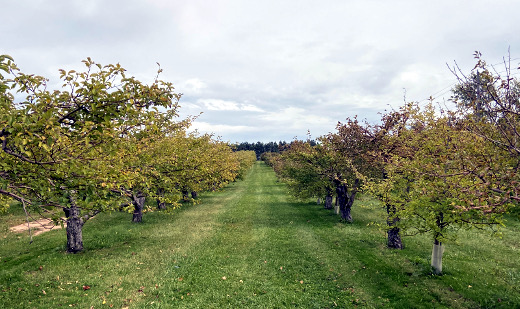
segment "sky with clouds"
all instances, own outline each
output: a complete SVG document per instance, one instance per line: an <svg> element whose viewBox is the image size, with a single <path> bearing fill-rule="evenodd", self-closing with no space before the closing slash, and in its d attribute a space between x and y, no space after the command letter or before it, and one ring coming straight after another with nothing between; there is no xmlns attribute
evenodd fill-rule
<svg viewBox="0 0 520 309"><path fill-rule="evenodd" d="M433 1L411 0L323 0L319 1L301 0L192 0L188 1L170 0L15 0L2 3L0 54L10 54L23 72L46 76L58 84L58 69L81 69L81 60L89 57L101 64L120 63L129 73L144 81L152 81L156 74L158 61L164 71L160 78L172 82L183 96L181 100L181 116L200 115L193 126L201 132L211 132L225 141L235 142L276 141L306 138L308 130L314 138L334 131L337 122L356 115L371 122L377 122L381 112L401 105L405 101L424 101L431 96L441 102L448 99L455 79L447 67L456 61L463 71L469 72L475 64L473 53L479 50L488 63L500 65L504 57L513 58L512 66L517 67L520 62L520 19L518 15L520 4L517 0L441 0Z"/></svg>

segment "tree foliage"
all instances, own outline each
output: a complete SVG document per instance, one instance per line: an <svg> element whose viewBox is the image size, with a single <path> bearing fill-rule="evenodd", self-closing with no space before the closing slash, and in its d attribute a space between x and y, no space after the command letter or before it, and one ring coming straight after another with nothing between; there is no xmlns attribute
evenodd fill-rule
<svg viewBox="0 0 520 309"><path fill-rule="evenodd" d="M141 221L145 197L155 197L159 203L175 205L184 189L195 190L214 190L235 179L240 169L239 159L226 144L214 140L209 136L186 135L185 130L193 119L176 120L180 95L174 91L173 85L158 78L162 70L159 68L157 77L148 85L128 75L119 64L102 66L89 58L83 62L86 70L82 72L60 70L61 88L57 90L48 90L48 80L43 77L20 72L10 56L0 56L0 201L3 209L10 206L13 200L20 202L28 212L33 211L50 216L57 222L62 220L62 209L67 221L68 252L82 251L82 227L87 219L101 211L118 210L124 205L133 206L134 221Z"/></svg>
<svg viewBox="0 0 520 309"><path fill-rule="evenodd" d="M485 63L477 52L477 64L471 75L467 76L453 69L460 82L453 91L453 100L458 108L450 110L438 107L431 103L423 107L413 103L407 104L398 110L384 114L381 123L377 125L359 124L355 118L337 126L337 132L320 137L318 145L314 147L302 142L294 142L280 155L263 155L265 159L298 194L306 196L321 195L327 179L334 184L338 202L343 207L342 214L347 221L352 199L364 181L363 188L379 198L387 210L388 238L389 247L401 247L399 234L412 235L429 232L433 240L432 265L436 273L442 272L443 242L456 238L457 230L464 228L490 228L494 230L502 224L502 214L515 209L519 198L520 183L518 174L520 147L519 108L520 83L512 77L510 66L506 61L504 77ZM327 168L330 172L329 177L324 177Z"/></svg>

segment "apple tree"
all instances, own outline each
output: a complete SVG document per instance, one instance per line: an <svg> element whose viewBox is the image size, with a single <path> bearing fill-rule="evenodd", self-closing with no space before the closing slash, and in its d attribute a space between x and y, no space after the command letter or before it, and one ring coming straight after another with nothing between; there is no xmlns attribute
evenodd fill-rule
<svg viewBox="0 0 520 309"><path fill-rule="evenodd" d="M176 110L179 97L170 83L155 79L149 86L126 74L126 70L118 64L102 66L89 58L83 62L86 71L81 72L60 70L62 85L59 89L49 91L48 80L40 76L22 73L10 57L3 55L0 59L2 74L0 81L0 194L17 201L34 211L52 216L56 221L61 220L60 209L65 213L67 226L67 252L77 252L83 250L82 235L82 226L93 215L101 211L119 208L122 200L113 192L115 180L125 176L118 170L119 140L147 125L152 113L156 113L158 107Z"/></svg>

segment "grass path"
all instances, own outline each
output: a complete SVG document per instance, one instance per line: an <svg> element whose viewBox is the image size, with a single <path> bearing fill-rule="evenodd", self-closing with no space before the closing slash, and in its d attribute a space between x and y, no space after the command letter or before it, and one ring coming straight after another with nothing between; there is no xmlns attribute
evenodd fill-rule
<svg viewBox="0 0 520 309"><path fill-rule="evenodd" d="M418 237L406 241L408 248L402 251L387 250L384 245L384 234L370 223L379 220L380 209L373 206L373 200L363 197L354 205L354 224L340 223L337 216L312 203L297 202L286 195L285 186L277 181L273 171L262 163L257 163L245 180L230 185L224 191L202 195L203 204L180 208L169 215L161 212L147 213L142 224L131 224L131 215L120 213L105 214L86 224L84 230L85 252L74 255L64 253L64 231L54 231L35 237L32 244L28 245L28 236L6 232L7 228L0 221L0 308L52 308L67 307L90 308L353 308L520 308L519 235L517 223L502 240L479 236L473 232L462 232L461 241L464 245L450 245L445 255L446 276L432 278L428 271L429 240ZM487 251L478 251L483 242Z"/></svg>

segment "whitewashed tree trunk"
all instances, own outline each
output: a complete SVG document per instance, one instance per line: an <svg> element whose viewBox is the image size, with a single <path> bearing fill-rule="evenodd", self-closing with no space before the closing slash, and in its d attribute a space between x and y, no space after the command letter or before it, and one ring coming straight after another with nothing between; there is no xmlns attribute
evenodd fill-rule
<svg viewBox="0 0 520 309"><path fill-rule="evenodd" d="M434 274L438 275L442 274L442 259L444 251L444 247L441 242L435 240L432 250L432 253L431 266L433 270Z"/></svg>

